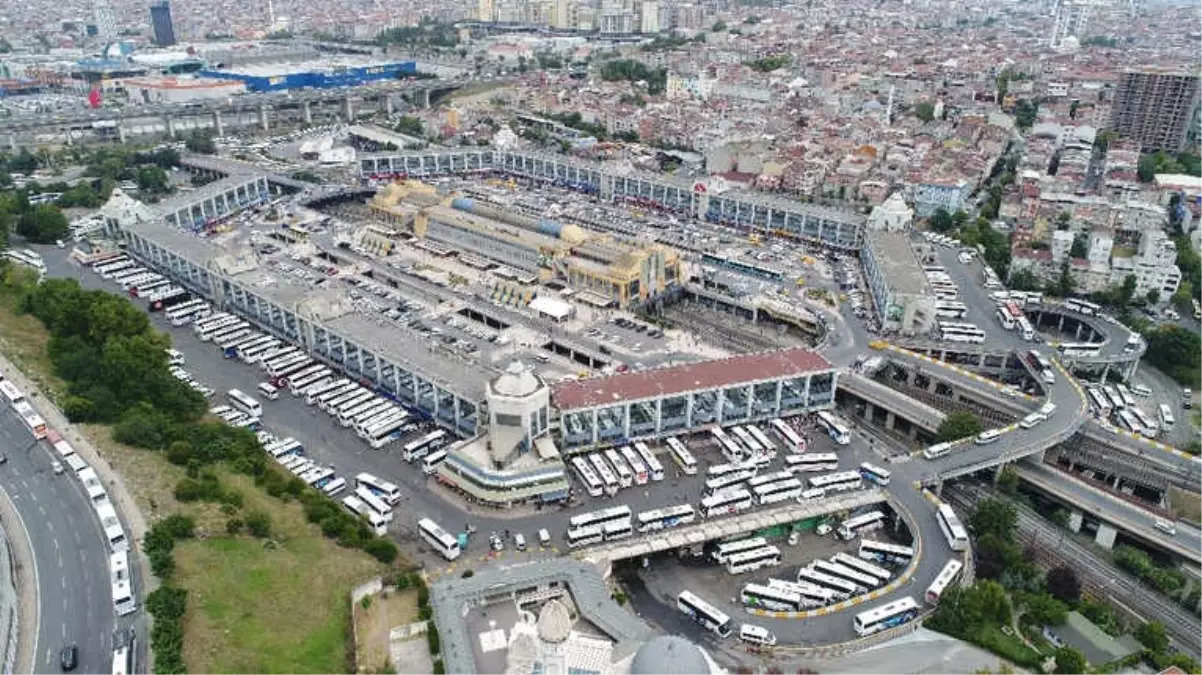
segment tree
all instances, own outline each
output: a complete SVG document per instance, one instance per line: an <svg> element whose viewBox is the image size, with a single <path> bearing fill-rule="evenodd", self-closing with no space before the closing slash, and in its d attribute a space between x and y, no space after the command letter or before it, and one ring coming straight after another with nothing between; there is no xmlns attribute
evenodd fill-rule
<svg viewBox="0 0 1202 675"><path fill-rule="evenodd" d="M1038 104L1026 99L1020 99L1015 107L1015 113L1016 126L1023 130L1029 129L1034 123L1037 116Z"/></svg>
<svg viewBox="0 0 1202 675"><path fill-rule="evenodd" d="M1017 494L1019 483L1019 476L1016 470L1012 464L1006 464L1001 470L998 480L998 484L1002 491L1009 495L1013 495Z"/></svg>
<svg viewBox="0 0 1202 675"><path fill-rule="evenodd" d="M67 219L57 207L50 205L39 205L23 212L17 222L17 232L23 237L34 243L52 243L67 236L70 228Z"/></svg>
<svg viewBox="0 0 1202 675"><path fill-rule="evenodd" d="M1068 608L1066 604L1046 593L1038 593L1028 597L1024 617L1037 626L1057 626L1063 624L1067 618Z"/></svg>
<svg viewBox="0 0 1202 675"><path fill-rule="evenodd" d="M945 233L954 229L955 224L950 213L945 209L940 206L933 214L930 220L931 229L940 233Z"/></svg>
<svg viewBox="0 0 1202 675"><path fill-rule="evenodd" d="M724 21L718 20L712 25L711 31L716 33L718 32L722 32L727 30L727 25Z"/></svg>
<svg viewBox="0 0 1202 675"><path fill-rule="evenodd" d="M957 440L963 438L977 435L982 431L982 425L978 417L970 412L956 411L947 415L937 430L939 440L944 442Z"/></svg>
<svg viewBox="0 0 1202 675"><path fill-rule="evenodd" d="M1202 359L1199 354L1202 349L1202 341L1196 333L1173 324L1168 324L1146 334L1148 348L1144 358L1150 363L1163 371L1182 384L1197 385Z"/></svg>
<svg viewBox="0 0 1202 675"><path fill-rule="evenodd" d="M1134 298L1137 284L1137 280L1134 274L1129 274L1124 279L1119 289L1116 302L1119 309L1124 309L1129 306Z"/></svg>
<svg viewBox="0 0 1202 675"><path fill-rule="evenodd" d="M1074 237L1069 254L1070 258L1080 259L1088 257L1088 235L1085 233L1079 233Z"/></svg>
<svg viewBox="0 0 1202 675"><path fill-rule="evenodd" d="M1066 298L1072 295L1075 289L1075 280L1071 272L1070 263L1066 260L1062 263L1060 272L1054 286L1054 293L1060 297Z"/></svg>
<svg viewBox="0 0 1202 675"><path fill-rule="evenodd" d="M401 117L396 124L394 128L396 132L419 138L424 137L425 130L423 121L419 118L407 115Z"/></svg>
<svg viewBox="0 0 1202 675"><path fill-rule="evenodd" d="M1012 272L1010 279L1010 287L1013 290L1026 291L1037 291L1041 289L1041 285L1038 279L1030 268L1024 268L1019 270Z"/></svg>
<svg viewBox="0 0 1202 675"><path fill-rule="evenodd" d="M1066 603L1074 605L1080 601L1081 585L1076 573L1072 568L1065 566L1059 566L1050 570L1047 574L1045 582L1049 593L1054 597Z"/></svg>
<svg viewBox="0 0 1202 675"><path fill-rule="evenodd" d="M921 121L926 122L933 121L935 106L932 102L926 101L922 101L915 106L915 114Z"/></svg>
<svg viewBox="0 0 1202 675"><path fill-rule="evenodd" d="M1005 541L1012 541L1017 523L1017 512L1013 504L1003 500L991 498L980 501L970 518L970 523L976 535L980 537L991 534Z"/></svg>
<svg viewBox="0 0 1202 675"><path fill-rule="evenodd" d="M201 154L216 154L217 150L215 141L210 134L198 131L194 131L185 141L185 148L190 151Z"/></svg>
<svg viewBox="0 0 1202 675"><path fill-rule="evenodd" d="M1173 294L1170 300L1173 305L1183 312L1192 312L1193 287L1189 281L1182 281L1179 286L1178 290Z"/></svg>
<svg viewBox="0 0 1202 675"><path fill-rule="evenodd" d="M1169 639L1165 627L1159 621L1150 621L1142 623L1135 631L1133 636L1146 648L1150 651L1158 654L1167 652L1169 645Z"/></svg>
<svg viewBox="0 0 1202 675"><path fill-rule="evenodd" d="M1080 674L1086 672L1088 664L1083 653L1076 649L1071 647L1066 646L1058 648L1055 652L1055 668L1053 672L1057 674Z"/></svg>
<svg viewBox="0 0 1202 675"><path fill-rule="evenodd" d="M1146 300L1149 305L1155 305L1159 303L1161 294L1159 289L1153 288L1146 293Z"/></svg>
<svg viewBox="0 0 1202 675"><path fill-rule="evenodd" d="M951 216L954 228L958 229L962 228L969 219L969 215L962 209L957 209Z"/></svg>

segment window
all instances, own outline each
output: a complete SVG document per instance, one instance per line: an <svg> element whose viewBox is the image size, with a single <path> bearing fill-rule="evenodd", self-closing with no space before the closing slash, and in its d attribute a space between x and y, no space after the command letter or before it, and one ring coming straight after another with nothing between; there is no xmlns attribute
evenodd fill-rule
<svg viewBox="0 0 1202 675"><path fill-rule="evenodd" d="M522 427L522 420L519 415L515 415L499 413L494 413L494 419L496 424L501 426L516 427Z"/></svg>

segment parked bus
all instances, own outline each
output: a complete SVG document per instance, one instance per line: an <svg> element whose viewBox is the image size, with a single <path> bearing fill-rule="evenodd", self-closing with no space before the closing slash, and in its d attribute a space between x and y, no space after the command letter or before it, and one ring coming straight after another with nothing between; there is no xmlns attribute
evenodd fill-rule
<svg viewBox="0 0 1202 675"><path fill-rule="evenodd" d="M754 475L758 470L754 465L749 462L736 462L732 463L726 463L709 466L705 475L709 478L719 478L731 474L749 471Z"/></svg>
<svg viewBox="0 0 1202 675"><path fill-rule="evenodd" d="M259 401L237 389L231 389L228 393L228 400L233 407L253 417L262 417L262 407Z"/></svg>
<svg viewBox="0 0 1202 675"><path fill-rule="evenodd" d="M755 473L749 470L742 470L728 473L709 479L705 482L703 490L703 495L708 496L741 484L754 477Z"/></svg>
<svg viewBox="0 0 1202 675"><path fill-rule="evenodd" d="M859 489L863 486L863 475L858 471L845 471L807 478L807 482L810 488L821 489L827 492L834 491L843 491Z"/></svg>
<svg viewBox="0 0 1202 675"><path fill-rule="evenodd" d="M253 364L257 363L268 353L279 348L283 344L280 340L266 335L262 340L252 345L240 350L239 357L245 364Z"/></svg>
<svg viewBox="0 0 1202 675"><path fill-rule="evenodd" d="M320 409L329 414L336 414L341 407L352 400L362 397L364 393L371 394L358 384L354 384L339 393L323 400L321 396L318 399L318 404Z"/></svg>
<svg viewBox="0 0 1202 675"><path fill-rule="evenodd" d="M771 457L775 457L777 450L776 444L769 437L758 425L751 424L746 427L748 432L759 444L763 448L763 452Z"/></svg>
<svg viewBox="0 0 1202 675"><path fill-rule="evenodd" d="M340 381L336 379L333 373L329 373L324 377L315 382L304 387L304 389L297 392L298 396L303 397L306 403L316 400L316 397L324 393L328 392L341 386ZM342 380L344 384L350 380Z"/></svg>
<svg viewBox="0 0 1202 675"><path fill-rule="evenodd" d="M649 476L652 481L662 481L664 478L664 473L663 466L655 455L646 444L640 441L634 444L634 448L640 457L647 466Z"/></svg>
<svg viewBox="0 0 1202 675"><path fill-rule="evenodd" d="M780 419L773 419L770 424L773 430L781 441L783 442L787 451L800 452L805 450L805 443L798 433L784 421Z"/></svg>
<svg viewBox="0 0 1202 675"><path fill-rule="evenodd" d="M691 504L676 505L639 513L636 519L638 530L641 533L672 528L693 523L695 519L695 511Z"/></svg>
<svg viewBox="0 0 1202 675"><path fill-rule="evenodd" d="M1175 420L1170 407L1166 404L1160 404L1158 410L1161 429L1170 430L1175 424Z"/></svg>
<svg viewBox="0 0 1202 675"><path fill-rule="evenodd" d="M1140 434L1149 439L1155 438L1159 432L1159 425L1140 409L1134 406L1129 406L1126 410L1138 423L1140 427Z"/></svg>
<svg viewBox="0 0 1202 675"><path fill-rule="evenodd" d="M422 518L418 523L419 534L433 549L449 561L457 559L461 553L458 539L447 532L430 518Z"/></svg>
<svg viewBox="0 0 1202 675"><path fill-rule="evenodd" d="M1098 304L1075 298L1069 298L1064 301L1064 308L1068 310L1077 312L1088 316L1092 316L1096 315L1100 312L1101 308Z"/></svg>
<svg viewBox="0 0 1202 675"><path fill-rule="evenodd" d="M677 600L678 610L687 615L707 629L712 631L722 638L728 637L731 633L732 622L728 616L715 608L690 591L684 590L678 596Z"/></svg>
<svg viewBox="0 0 1202 675"><path fill-rule="evenodd" d="M45 421L34 409L28 402L22 400L12 407L16 412L35 439L43 439L47 436L48 427Z"/></svg>
<svg viewBox="0 0 1202 675"><path fill-rule="evenodd" d="M876 579L877 585L882 585L887 583L891 580L893 575L890 571L857 557L845 553L841 552L833 555L830 562L839 564Z"/></svg>
<svg viewBox="0 0 1202 675"><path fill-rule="evenodd" d="M1101 351L1101 344L1095 343L1063 343L1058 346L1058 350L1064 357L1096 357L1100 355Z"/></svg>
<svg viewBox="0 0 1202 675"><path fill-rule="evenodd" d="M566 540L569 548L576 548L595 544L604 541L604 532L601 526L590 526L586 527L569 529L566 534Z"/></svg>
<svg viewBox="0 0 1202 675"><path fill-rule="evenodd" d="M861 593L862 589L858 585L838 577L827 574L810 566L800 567L797 573L797 578L799 582L812 584L829 590L841 601Z"/></svg>
<svg viewBox="0 0 1202 675"><path fill-rule="evenodd" d="M129 547L128 541L115 509L109 500L94 502L94 509L104 531L106 540L112 552L126 551Z"/></svg>
<svg viewBox="0 0 1202 675"><path fill-rule="evenodd" d="M406 445L403 452L403 456L406 461L412 462L413 460L422 458L445 443L449 433L442 429L437 429Z"/></svg>
<svg viewBox="0 0 1202 675"><path fill-rule="evenodd" d="M343 505L353 513L365 519L368 523L375 535L382 537L387 535L387 526L388 520L366 504L356 496L352 495L348 495L342 499Z"/></svg>
<svg viewBox="0 0 1202 675"><path fill-rule="evenodd" d="M447 451L440 449L426 456L423 460L422 465L423 473L428 476L433 474L437 471L437 467L445 461L448 455Z"/></svg>
<svg viewBox="0 0 1202 675"><path fill-rule="evenodd" d="M798 609L805 609L825 606L837 601L837 594L822 586L807 582L784 580L770 577L767 582L768 587L776 590L780 590L795 594L801 599Z"/></svg>
<svg viewBox="0 0 1202 675"><path fill-rule="evenodd" d="M621 456L632 471L634 483L638 485L643 485L647 483L649 478L646 466L637 453L629 446L622 446L620 450Z"/></svg>
<svg viewBox="0 0 1202 675"><path fill-rule="evenodd" d="M733 432L739 443L750 452L752 456L758 455L764 453L765 449L745 426L737 426L733 428Z"/></svg>
<svg viewBox="0 0 1202 675"><path fill-rule="evenodd" d="M599 453L592 453L586 457L602 481L605 487L606 493L611 496L617 494L620 487L618 480L616 476L609 467Z"/></svg>
<svg viewBox="0 0 1202 675"><path fill-rule="evenodd" d="M602 527L609 522L630 522L633 514L628 506L622 505L591 512L576 515L569 518L569 528L573 529L591 526L597 526Z"/></svg>
<svg viewBox="0 0 1202 675"><path fill-rule="evenodd" d="M212 321L198 322L194 323L194 332L199 339L203 341L209 341L213 335L243 322L236 317L229 315L219 316L220 317Z"/></svg>
<svg viewBox="0 0 1202 675"><path fill-rule="evenodd" d="M851 518L843 522L838 528L839 537L845 540L849 540L861 534L879 529L883 527L885 522L885 515L880 511L873 511Z"/></svg>
<svg viewBox="0 0 1202 675"><path fill-rule="evenodd" d="M935 313L938 318L953 319L963 319L966 315L969 308L962 302L950 300L938 300L935 304Z"/></svg>
<svg viewBox="0 0 1202 675"><path fill-rule="evenodd" d="M937 518L941 529L952 551L962 551L967 549L969 544L967 533L951 506L947 504L940 504L937 510Z"/></svg>
<svg viewBox="0 0 1202 675"><path fill-rule="evenodd" d="M743 586L741 593L741 602L748 607L773 611L783 611L788 612L800 610L804 604L800 595L789 590L752 583Z"/></svg>
<svg viewBox="0 0 1202 675"><path fill-rule="evenodd" d="M372 449L378 449L400 438L409 424L404 415L399 415L380 422L369 428L365 428L359 435Z"/></svg>
<svg viewBox="0 0 1202 675"><path fill-rule="evenodd" d="M25 401L24 393L9 380L0 380L0 392L9 406L14 408L17 404Z"/></svg>
<svg viewBox="0 0 1202 675"><path fill-rule="evenodd" d="M866 611L856 615L853 621L853 626L858 635L863 637L907 623L918 616L918 604L910 597L904 597L877 608Z"/></svg>
<svg viewBox="0 0 1202 675"><path fill-rule="evenodd" d="M115 612L117 616L125 616L134 612L137 608L136 600L132 591L132 580L130 575L128 551L123 550L110 554L110 578Z"/></svg>
<svg viewBox="0 0 1202 675"><path fill-rule="evenodd" d="M769 544L765 538L756 536L717 544L711 553L712 559L719 564L725 564L730 557L737 554L759 549L766 547Z"/></svg>
<svg viewBox="0 0 1202 675"><path fill-rule="evenodd" d="M857 594L865 593L881 585L876 577L862 573L852 568L826 560L818 559L809 564L811 568L822 573L847 581L856 585L858 589Z"/></svg>
<svg viewBox="0 0 1202 675"><path fill-rule="evenodd" d="M792 473L803 473L831 471L838 469L838 456L833 453L804 453L806 454L786 455L784 459L785 468Z"/></svg>
<svg viewBox="0 0 1202 675"><path fill-rule="evenodd" d="M354 494L368 506L391 522L393 518L392 509L391 505L387 503L379 496L366 486L360 485L356 489ZM295 473L300 473L308 469L301 467L293 467L291 470Z"/></svg>
<svg viewBox="0 0 1202 675"><path fill-rule="evenodd" d="M359 473L355 479L356 487L363 486L367 488L374 494L383 499L387 504L394 505L400 501L401 497L401 492L394 484L380 479L369 473Z"/></svg>
<svg viewBox="0 0 1202 675"><path fill-rule="evenodd" d="M165 315L166 319L172 326L179 327L184 326L209 315L211 311L207 302L198 299L191 302L182 303L167 310Z"/></svg>
<svg viewBox="0 0 1202 675"><path fill-rule="evenodd" d="M619 455L617 451L612 448L607 448L603 453L604 457L608 462L616 473L621 487L624 488L631 487L634 483L634 477L633 473L628 466Z"/></svg>
<svg viewBox="0 0 1202 675"><path fill-rule="evenodd" d="M861 539L858 555L861 559L875 561L879 563L897 566L908 565L915 555L912 547L871 540Z"/></svg>
<svg viewBox="0 0 1202 675"><path fill-rule="evenodd" d="M1096 387L1088 387L1086 391L1095 414L1100 417L1107 418L1109 417L1113 409L1109 400L1105 395L1104 391Z"/></svg>
<svg viewBox="0 0 1202 675"><path fill-rule="evenodd" d="M736 487L722 492L707 496L702 499L699 510L702 516L706 518L736 513L751 508L754 504L751 494L745 489Z"/></svg>
<svg viewBox="0 0 1202 675"><path fill-rule="evenodd" d="M790 478L786 480L757 486L751 488L753 496L757 503L762 506L789 500L795 500L802 494L804 487L800 479Z"/></svg>
<svg viewBox="0 0 1202 675"><path fill-rule="evenodd" d="M319 383L333 383L334 372L329 367L322 365L315 365L299 374L291 376L288 383L289 389L293 396L300 396L309 390L309 388Z"/></svg>
<svg viewBox="0 0 1202 675"><path fill-rule="evenodd" d="M673 460L684 474L689 475L695 475L698 470L698 463L682 442L674 436L669 436L666 441L670 453Z"/></svg>
<svg viewBox="0 0 1202 675"><path fill-rule="evenodd" d="M362 404L355 409L339 416L340 425L346 427L365 428L370 425L364 423L377 418L385 414L400 410L392 402L380 397L375 397Z"/></svg>
<svg viewBox="0 0 1202 675"><path fill-rule="evenodd" d="M951 559L944 567L927 589L925 595L925 603L932 605L937 605L944 591L955 581L963 567L963 563L956 559Z"/></svg>
<svg viewBox="0 0 1202 675"><path fill-rule="evenodd" d="M844 424L833 414L828 411L823 410L816 413L816 418L820 427L824 429L837 444L842 445L846 445L850 443L851 437L849 428Z"/></svg>
<svg viewBox="0 0 1202 675"><path fill-rule="evenodd" d="M593 497L599 497L603 494L604 486L587 461L582 456L576 456L571 459L571 463L573 468L584 485L588 494Z"/></svg>
<svg viewBox="0 0 1202 675"><path fill-rule="evenodd" d="M601 526L605 541L611 541L628 537L633 535L634 531L632 523L628 520L622 521L613 521L605 523Z"/></svg>
<svg viewBox="0 0 1202 675"><path fill-rule="evenodd" d="M781 552L777 547L769 545L758 549L738 553L730 556L727 560L726 565L729 574L740 574L757 570L769 566L775 566L780 564Z"/></svg>
<svg viewBox="0 0 1202 675"><path fill-rule="evenodd" d="M310 394L306 393L306 403L310 405L317 404L321 410L325 410L328 403L345 396L360 388L359 385L343 377L333 388Z"/></svg>
<svg viewBox="0 0 1202 675"><path fill-rule="evenodd" d="M128 641L123 640L115 643L112 658L112 665L111 669L112 675L132 675L137 672L135 657L136 651L136 634L131 632Z"/></svg>
<svg viewBox="0 0 1202 675"><path fill-rule="evenodd" d="M860 472L866 480L873 482L881 486L886 486L890 483L891 472L885 469L867 462L860 465Z"/></svg>

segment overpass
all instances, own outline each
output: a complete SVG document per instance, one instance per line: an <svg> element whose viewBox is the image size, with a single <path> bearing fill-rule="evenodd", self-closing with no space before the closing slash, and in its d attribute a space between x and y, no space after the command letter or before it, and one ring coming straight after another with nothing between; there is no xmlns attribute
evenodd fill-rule
<svg viewBox="0 0 1202 675"><path fill-rule="evenodd" d="M202 175L206 174L218 178L247 175L266 175L269 184L285 188L292 192L298 192L308 189L315 189L321 186L308 182L297 180L279 173L267 172L257 166L244 162L215 156L192 154L186 154L180 157L180 166L191 173Z"/></svg>
<svg viewBox="0 0 1202 675"><path fill-rule="evenodd" d="M1070 518L1070 530L1079 531L1085 516L1101 521L1095 540L1105 548L1112 548L1118 531L1141 542L1172 553L1195 564L1202 564L1202 532L1179 521L1176 535L1170 535L1155 528L1154 524L1160 518L1142 507L1083 482L1041 463L1021 463L1016 466L1020 478L1075 509Z"/></svg>
<svg viewBox="0 0 1202 675"><path fill-rule="evenodd" d="M641 537L584 549L576 555L585 558L614 561L697 545L709 541L727 538L748 532L881 503L888 500L885 491L873 488L820 500L789 504L771 509L749 511L734 516L702 521L696 524L663 531L654 532Z"/></svg>
<svg viewBox="0 0 1202 675"><path fill-rule="evenodd" d="M886 429L893 429L897 417L901 417L913 425L932 433L936 433L939 426L946 417L945 413L904 393L858 373L844 371L839 378L839 389L864 401L867 405L863 416L871 421L874 417L874 407L886 411L884 424Z"/></svg>

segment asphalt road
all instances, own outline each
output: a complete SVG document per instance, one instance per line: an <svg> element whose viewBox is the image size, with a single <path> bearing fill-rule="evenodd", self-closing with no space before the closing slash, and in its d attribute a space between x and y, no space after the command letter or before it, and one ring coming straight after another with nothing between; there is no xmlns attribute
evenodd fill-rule
<svg viewBox="0 0 1202 675"><path fill-rule="evenodd" d="M44 442L36 442L23 422L7 407L0 412L0 445L9 462L0 468L0 484L12 500L28 532L35 560L39 605L38 627L34 671L40 673L60 671L59 651L70 642L78 645L78 671L85 673L109 672L111 662L115 623L109 579L108 551L101 528L82 486L68 472L58 476L51 471L52 451Z"/></svg>

